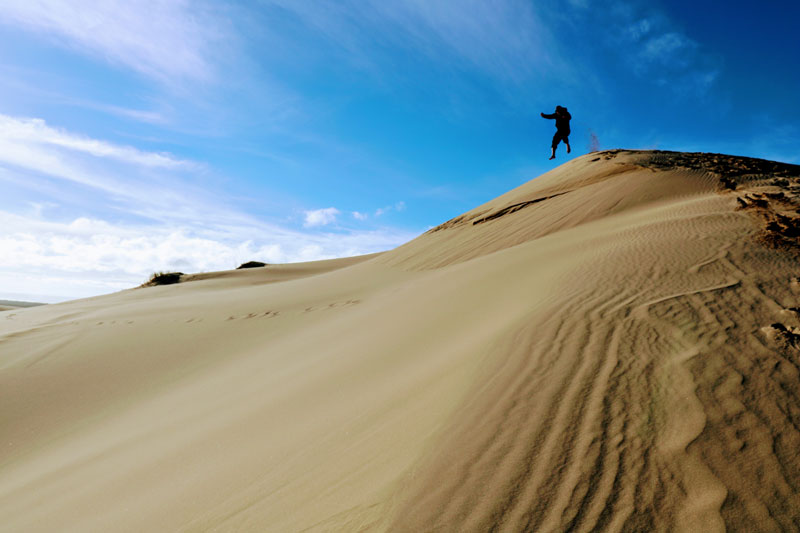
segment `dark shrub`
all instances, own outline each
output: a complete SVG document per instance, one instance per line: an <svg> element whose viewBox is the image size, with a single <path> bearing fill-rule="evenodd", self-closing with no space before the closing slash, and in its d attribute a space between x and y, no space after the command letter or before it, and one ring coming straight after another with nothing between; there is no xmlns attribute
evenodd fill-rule
<svg viewBox="0 0 800 533"><path fill-rule="evenodd" d="M149 280L141 286L147 287L145 286L167 285L172 284L179 283L184 273L180 272L157 272L152 274Z"/></svg>
<svg viewBox="0 0 800 533"><path fill-rule="evenodd" d="M263 267L267 266L267 264L262 262L256 261L250 261L240 265L237 269L243 269L252 268Z"/></svg>

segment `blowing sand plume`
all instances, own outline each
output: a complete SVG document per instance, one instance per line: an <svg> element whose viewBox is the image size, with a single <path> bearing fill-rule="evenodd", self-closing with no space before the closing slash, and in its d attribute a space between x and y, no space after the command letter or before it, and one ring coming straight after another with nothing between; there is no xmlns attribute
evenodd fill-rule
<svg viewBox="0 0 800 533"><path fill-rule="evenodd" d="M584 155L446 223L391 251L369 256L186 276L178 284L137 289L68 303L0 311L0 531L785 531L800 530L800 269L800 167L722 155L617 150Z"/></svg>

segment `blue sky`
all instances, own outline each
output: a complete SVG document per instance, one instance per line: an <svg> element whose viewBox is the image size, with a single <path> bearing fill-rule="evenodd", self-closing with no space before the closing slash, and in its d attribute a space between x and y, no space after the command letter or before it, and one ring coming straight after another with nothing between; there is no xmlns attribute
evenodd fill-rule
<svg viewBox="0 0 800 533"><path fill-rule="evenodd" d="M111 0L3 0L0 9L0 171L0 298L52 301L105 293L137 285L155 270L205 271L232 268L245 261L289 262L360 254L389 249L590 149L629 148L721 152L800 163L800 45L795 28L800 9L796 2L672 2L612 0L607 2L503 0L346 0L338 1L268 0L245 2ZM556 161L547 161L554 124L538 115L563 104L573 114L570 157L560 148Z"/></svg>

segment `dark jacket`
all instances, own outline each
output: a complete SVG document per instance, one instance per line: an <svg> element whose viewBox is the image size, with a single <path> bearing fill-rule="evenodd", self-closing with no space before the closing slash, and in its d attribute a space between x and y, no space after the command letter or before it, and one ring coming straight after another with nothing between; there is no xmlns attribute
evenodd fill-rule
<svg viewBox="0 0 800 533"><path fill-rule="evenodd" d="M541 116L547 119L555 119L558 132L563 133L570 134L570 128L569 121L571 120L571 116L565 107L561 109L552 114L546 114L542 113Z"/></svg>

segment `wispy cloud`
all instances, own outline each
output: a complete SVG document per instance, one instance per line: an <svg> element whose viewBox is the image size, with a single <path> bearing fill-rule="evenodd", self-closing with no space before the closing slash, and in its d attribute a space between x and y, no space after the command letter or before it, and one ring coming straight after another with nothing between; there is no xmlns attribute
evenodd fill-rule
<svg viewBox="0 0 800 533"><path fill-rule="evenodd" d="M615 18L613 25L619 30L611 34L611 45L627 56L627 60L637 76L649 78L659 85L667 85L679 93L705 93L718 76L719 68L709 54L703 51L699 43L677 29L671 21L662 13L654 9L639 14L630 4L618 2L612 10Z"/></svg>
<svg viewBox="0 0 800 533"><path fill-rule="evenodd" d="M5 0L0 5L0 21L13 24L46 34L64 45L137 71L147 76L163 81L174 79L210 80L214 75L214 67L209 58L216 42L222 40L222 32L203 3L175 0L165 2L150 0L99 0L95 1L33 0Z"/></svg>
<svg viewBox="0 0 800 533"><path fill-rule="evenodd" d="M627 32L631 39L639 44L635 56L637 63L637 67L645 71L652 67L661 68L665 67L678 69L690 67L693 55L697 52L698 44L681 33L673 31L657 31L647 18L634 23L628 27Z"/></svg>
<svg viewBox="0 0 800 533"><path fill-rule="evenodd" d="M400 212L405 210L406 206L405 202L401 201L391 205L376 209L374 216L379 217L391 211L396 211Z"/></svg>
<svg viewBox="0 0 800 533"><path fill-rule="evenodd" d="M568 0L568 3L573 7L581 9L587 9L589 6L589 0Z"/></svg>
<svg viewBox="0 0 800 533"><path fill-rule="evenodd" d="M624 32L628 37L634 41L639 41L641 38L649 33L651 29L651 24L648 19L644 18L631 23L626 27L625 26Z"/></svg>
<svg viewBox="0 0 800 533"><path fill-rule="evenodd" d="M552 56L557 52L547 45L551 42L548 28L541 20L529 2L510 0L488 3L481 0L468 0L458 3L457 7L450 3L419 0L410 0L401 2L373 2L374 6L389 20L396 24L416 47L433 58L448 51L482 71L505 79L516 80L529 76L544 66L555 66Z"/></svg>
<svg viewBox="0 0 800 533"><path fill-rule="evenodd" d="M0 163L12 171L9 179L19 181L19 176L27 176L32 188L53 179L90 188L101 206L122 208L140 215L163 220L173 220L192 210L187 199L195 187L186 176L204 173L205 169L201 163L181 159L167 153L149 152L92 138L50 126L41 119L0 115ZM74 193L74 188L62 183L62 194Z"/></svg>
<svg viewBox="0 0 800 533"><path fill-rule="evenodd" d="M49 145L87 154L97 157L114 159L126 163L148 167L161 168L199 168L196 163L178 159L167 153L144 152L132 147L118 145L75 134L48 126L43 119L35 118L18 118L0 114L0 142L21 142L27 145Z"/></svg>
<svg viewBox="0 0 800 533"><path fill-rule="evenodd" d="M74 99L70 102L74 105L107 113L139 122L151 124L165 124L169 121L163 112L154 110L136 109L113 105L104 104L97 102L80 101Z"/></svg>
<svg viewBox="0 0 800 533"><path fill-rule="evenodd" d="M519 0L502 0L490 3L479 0L466 0L456 3L419 0L401 0L390 2L379 0L356 1L350 0L335 3L315 2L299 2L288 0L266 0L266 3L291 12L316 31L346 51L352 60L362 64L370 64L376 57L364 55L363 50L380 50L374 45L398 47L412 54L438 63L469 68L504 81L517 81L539 75L543 69L563 70L564 65L558 58L559 52L548 28L530 2Z"/></svg>

